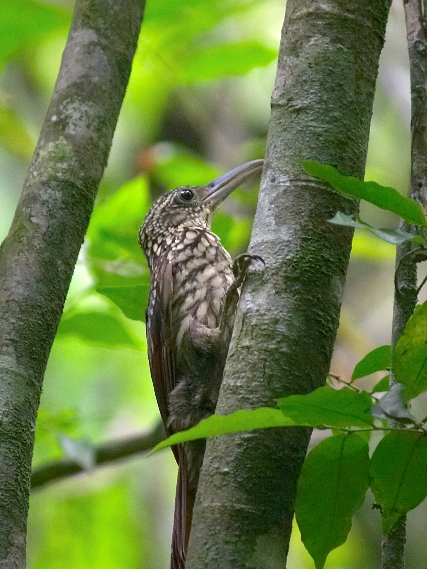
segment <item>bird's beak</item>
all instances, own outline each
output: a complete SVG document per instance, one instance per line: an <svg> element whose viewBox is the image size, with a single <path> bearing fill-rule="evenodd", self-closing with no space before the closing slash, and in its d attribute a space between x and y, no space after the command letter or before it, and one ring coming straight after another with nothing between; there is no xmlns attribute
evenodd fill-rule
<svg viewBox="0 0 427 569"><path fill-rule="evenodd" d="M263 165L263 159L258 159L243 164L220 176L202 188L201 202L207 204L211 212L234 190L240 186L240 185L261 172Z"/></svg>

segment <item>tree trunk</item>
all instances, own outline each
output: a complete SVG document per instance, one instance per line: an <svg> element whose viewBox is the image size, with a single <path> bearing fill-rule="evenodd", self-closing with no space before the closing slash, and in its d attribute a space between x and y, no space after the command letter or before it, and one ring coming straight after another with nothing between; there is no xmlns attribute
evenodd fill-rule
<svg viewBox="0 0 427 569"><path fill-rule="evenodd" d="M349 214L356 211L357 203L339 195L321 182L312 179L302 170L301 159L313 159L337 166L341 173L363 178L378 64L391 0L288 0L282 35L262 184L249 252L264 257L265 267L254 266L250 271L242 293L217 411L222 415L243 408L276 405L276 398L296 393L306 393L324 384L329 368L336 333L352 238L352 230L326 223L339 210ZM295 488L310 436L308 428L263 430L209 439L200 481L186 569L236 569L285 567L292 525Z"/></svg>
<svg viewBox="0 0 427 569"><path fill-rule="evenodd" d="M72 24L55 89L10 231L0 250L0 485L2 497L0 507L0 567L25 568L25 542L34 429L44 372L78 254L85 234L97 191L107 160L115 127L128 81L144 9L144 0L77 0Z"/></svg>

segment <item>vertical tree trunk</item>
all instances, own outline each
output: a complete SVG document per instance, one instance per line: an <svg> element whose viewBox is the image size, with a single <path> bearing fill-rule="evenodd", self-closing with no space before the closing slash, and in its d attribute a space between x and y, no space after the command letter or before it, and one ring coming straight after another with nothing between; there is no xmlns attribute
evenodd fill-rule
<svg viewBox="0 0 427 569"><path fill-rule="evenodd" d="M83 241L96 194L107 160L115 127L130 73L143 13L144 0L77 0L72 24L55 89L10 231L0 250L0 486L1 490L0 517L0 567L25 568L25 541L34 428L44 372L79 250Z"/></svg>
<svg viewBox="0 0 427 569"><path fill-rule="evenodd" d="M345 278L351 246L352 232L348 229L326 223L339 210L349 213L356 211L357 204L339 195L322 183L307 176L301 166L301 159L314 159L337 166L341 173L363 178L378 64L391 0L288 0L282 35L263 178L249 253L263 256L266 265L264 269L253 266L244 287L217 410L221 415L242 408L254 408L265 405L275 406L278 397L295 393L306 393L324 384L329 368L336 333ZM272 429L209 439L200 481L186 569L285 568L292 524L295 487L310 436L309 429Z"/></svg>
<svg viewBox="0 0 427 569"><path fill-rule="evenodd" d="M427 93L427 61L426 52L427 44L425 4L418 0L405 0L404 5L410 68L411 92L411 177L408 195L420 204L425 212L427 211L427 113L426 107ZM396 286L394 301L391 347L393 351L408 322L414 311L417 301L417 262L421 260L414 252L415 246L411 243L405 243L397 247L395 280ZM382 543L382 569L405 569L406 515L400 518L388 535L383 536ZM390 427L398 428L402 426L398 421L389 420ZM390 373L390 386L396 382L391 364ZM406 231L415 233L416 229L412 226L402 225Z"/></svg>

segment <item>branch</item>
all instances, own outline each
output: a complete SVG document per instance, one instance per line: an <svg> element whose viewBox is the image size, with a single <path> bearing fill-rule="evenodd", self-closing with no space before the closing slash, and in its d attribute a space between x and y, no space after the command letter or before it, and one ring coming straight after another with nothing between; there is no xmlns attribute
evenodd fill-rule
<svg viewBox="0 0 427 569"><path fill-rule="evenodd" d="M421 0L404 0L405 15L410 67L411 95L411 175L409 191L409 196L420 204L426 213L427 183L427 115L426 111L427 91L427 60L426 53L427 49L426 26ZM407 243L397 247L396 260L395 292L393 313L392 336L392 352L404 330L409 319L412 315L417 302L417 258L409 253L413 248L412 244ZM405 569L406 516L402 516L388 535L382 537L382 569ZM390 385L396 383L391 365L390 372ZM395 421L389 421L390 427L397 427L401 426ZM414 232L413 226L404 226L405 231Z"/></svg>
<svg viewBox="0 0 427 569"><path fill-rule="evenodd" d="M44 373L79 250L83 241L97 191L107 160L115 127L130 73L144 8L144 0L77 0L72 23L55 88L9 233L0 250L0 485L2 497L0 508L0 530L4 546L0 548L0 566L25 567L25 538L30 482L31 460L34 441L34 428Z"/></svg>
<svg viewBox="0 0 427 569"><path fill-rule="evenodd" d="M106 466L124 458L128 458L140 453L150 450L165 438L164 428L162 423L158 423L155 428L146 433L142 433L136 436L106 443L93 447L95 467ZM69 459L64 459L42 465L33 469L31 477L31 490L39 489L52 482L57 482L64 478L69 477L82 472L87 472L83 466Z"/></svg>

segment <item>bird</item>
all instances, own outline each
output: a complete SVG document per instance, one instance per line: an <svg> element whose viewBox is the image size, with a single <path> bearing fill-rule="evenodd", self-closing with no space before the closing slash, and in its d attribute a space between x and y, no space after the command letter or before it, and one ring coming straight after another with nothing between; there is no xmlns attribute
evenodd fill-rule
<svg viewBox="0 0 427 569"><path fill-rule="evenodd" d="M160 196L148 212L139 231L139 242L146 257L150 273L150 285L148 305L146 313L146 331L150 372L161 417L167 436L192 427L215 411L234 322L234 316L240 293L240 288L249 265L256 255L240 255L234 262L216 234L211 231L212 216L219 205L232 191L261 172L264 160L253 160L235 168L203 186L181 186ZM172 448L178 467L178 471L171 552L171 569L184 569L197 487L205 449L205 439L178 444Z"/></svg>

